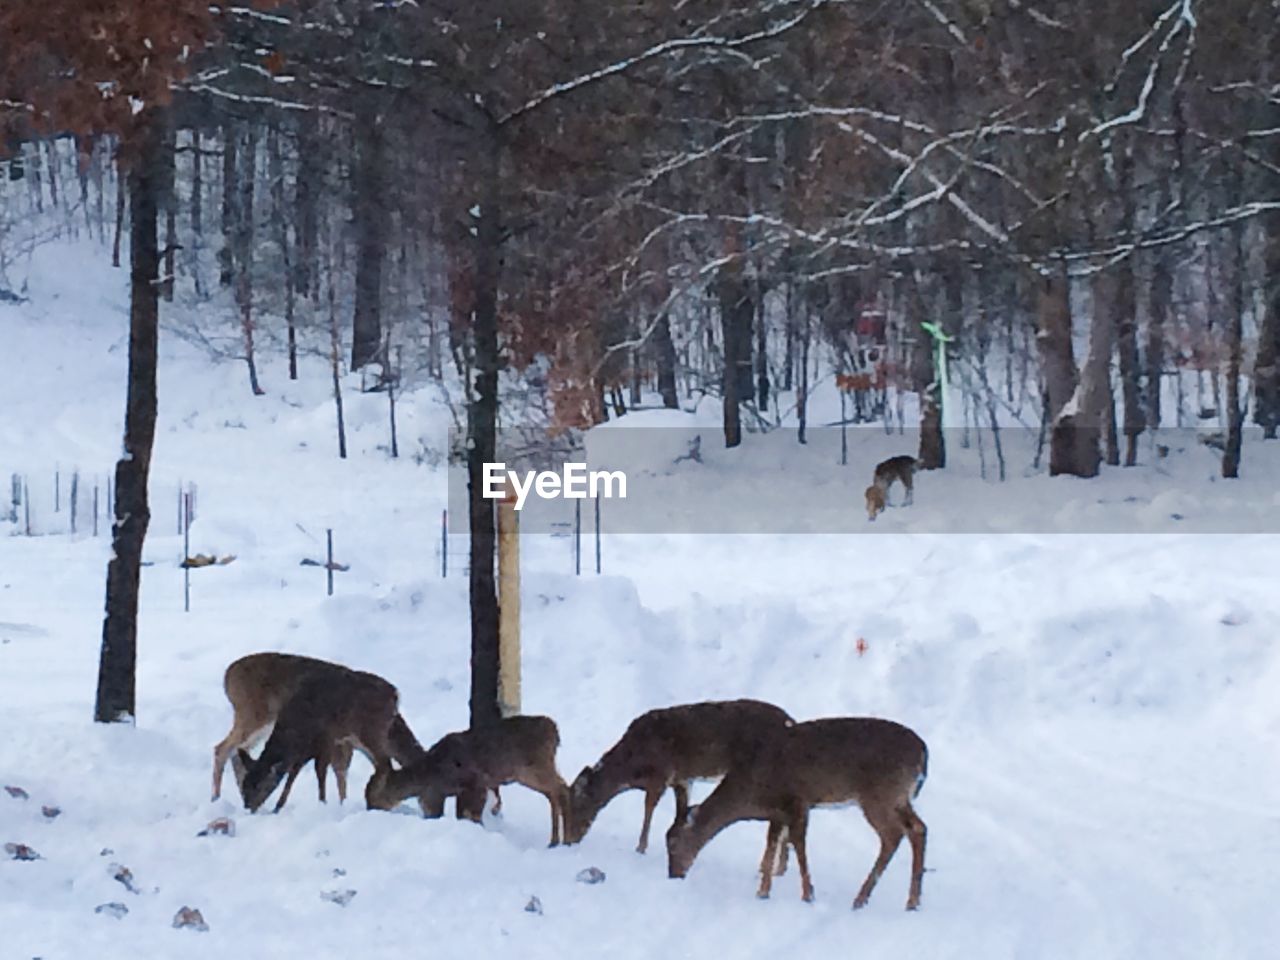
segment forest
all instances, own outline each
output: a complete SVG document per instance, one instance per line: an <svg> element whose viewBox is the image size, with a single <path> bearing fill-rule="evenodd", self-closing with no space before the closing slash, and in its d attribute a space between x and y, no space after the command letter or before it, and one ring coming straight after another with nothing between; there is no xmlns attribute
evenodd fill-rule
<svg viewBox="0 0 1280 960"><path fill-rule="evenodd" d="M238 5L189 0L9 0L0 14L0 298L23 298L10 269L31 246L58 235L88 235L131 277L130 371L104 650L131 650L156 410L156 345L161 313L184 335L244 364L244 391L271 392L255 362L265 352L325 354L334 374L360 369L366 389L390 392L434 380L453 395L471 483L471 632L476 651L497 651L493 510L478 495L483 464L501 459L499 424L569 432L627 414L649 390L669 408L698 393L722 399L725 446L793 417L805 442L807 396L821 377L842 377L858 419L886 418L891 396L915 395L921 467L946 467L942 369L965 398L965 427L995 432L1010 419L1039 431L1049 473L1087 477L1137 460L1140 438L1170 425L1214 429L1224 478L1238 475L1246 425L1273 439L1280 424L1280 30L1277 3L1251 0L1108 3L1058 0L645 0L634 2L455 0L246 0ZM132 683L103 670L98 719L132 712ZM492 709L496 669L473 676L473 710Z"/></svg>

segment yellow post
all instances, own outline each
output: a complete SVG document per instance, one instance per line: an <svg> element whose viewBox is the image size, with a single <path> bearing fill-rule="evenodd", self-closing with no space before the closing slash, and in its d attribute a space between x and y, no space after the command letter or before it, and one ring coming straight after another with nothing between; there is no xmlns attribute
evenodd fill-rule
<svg viewBox="0 0 1280 960"><path fill-rule="evenodd" d="M508 486L507 493L499 503L497 511L498 527L499 669L498 695L500 712L505 717L519 714L521 707L520 609L519 552L519 524L514 491Z"/></svg>

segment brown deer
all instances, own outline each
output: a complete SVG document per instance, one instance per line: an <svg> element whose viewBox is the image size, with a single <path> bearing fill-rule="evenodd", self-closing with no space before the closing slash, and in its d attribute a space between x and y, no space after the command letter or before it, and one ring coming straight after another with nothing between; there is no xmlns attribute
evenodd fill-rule
<svg viewBox="0 0 1280 960"><path fill-rule="evenodd" d="M925 854L926 826L912 808L911 800L919 793L927 774L927 746L917 734L896 722L873 718L831 718L795 724L777 731L750 762L735 765L703 804L691 808L686 819L673 825L667 835L669 877L684 878L700 850L725 827L740 820L770 820L757 896L768 897L773 873L768 869L779 841L793 846L800 871L803 900L812 901L814 894L807 863L806 834L810 809L818 806L856 802L881 840L880 854L853 902L854 909L863 907L905 834L909 838L913 855L907 910L919 907Z"/></svg>
<svg viewBox="0 0 1280 960"><path fill-rule="evenodd" d="M275 808L277 812L285 805L296 776L308 762L315 761L320 797L324 801L325 774L331 764L340 770L339 789L345 794L345 770L354 747L370 758L376 769L391 767L392 730L398 715L398 695L394 686L374 674L344 669L338 672L320 671L304 678L293 695L281 708L274 728L257 760L240 748L233 759L246 808L255 812L286 776L285 786Z"/></svg>
<svg viewBox="0 0 1280 960"><path fill-rule="evenodd" d="M320 659L283 653L265 652L242 657L229 665L224 675L224 688L234 712L231 730L214 749L212 800L220 798L222 776L228 759L232 759L238 785L242 781L244 769L235 751L254 744L266 734L276 722L282 708L294 695L305 680L312 677L329 678L330 683L342 683L345 676L355 672L344 666ZM402 765L421 753L423 749L402 717L398 713L389 732L391 755ZM340 743L335 745L330 757L338 783L339 799L345 800L347 771L352 754L350 744ZM318 765L319 797L324 800L324 782Z"/></svg>
<svg viewBox="0 0 1280 960"><path fill-rule="evenodd" d="M723 777L736 758L753 754L767 734L794 721L780 708L754 699L695 703L652 710L633 720L619 741L592 767L584 768L572 784L566 830L568 843L580 842L603 807L625 790L638 789L645 791L644 816L637 851L646 852L653 811L668 786L676 798L676 822L682 822L688 809L688 781Z"/></svg>
<svg viewBox="0 0 1280 960"><path fill-rule="evenodd" d="M910 505L913 500L913 475L917 465L916 459L906 455L899 455L886 460L878 464L874 471L872 485L865 489L865 499L869 520L874 521L877 515L886 508L889 489L895 480L901 482L905 490L904 505Z"/></svg>
<svg viewBox="0 0 1280 960"><path fill-rule="evenodd" d="M366 801L370 809L390 809L411 796L417 796L425 817L440 817L446 797L457 796L457 815L479 822L483 801L490 790L496 795L499 786L515 781L545 796L550 803L552 823L550 846L559 845L568 802L568 788L556 769L555 756L561 739L555 722L546 716L515 716L485 727L447 734L423 754L399 771L388 766L378 769L366 788Z"/></svg>

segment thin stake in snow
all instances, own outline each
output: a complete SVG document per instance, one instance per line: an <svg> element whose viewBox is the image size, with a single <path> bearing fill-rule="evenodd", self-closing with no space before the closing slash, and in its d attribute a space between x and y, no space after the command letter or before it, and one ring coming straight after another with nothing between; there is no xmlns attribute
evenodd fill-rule
<svg viewBox="0 0 1280 960"><path fill-rule="evenodd" d="M70 494L70 528L73 535L77 532L77 504L79 480L78 469L72 476Z"/></svg>
<svg viewBox="0 0 1280 960"><path fill-rule="evenodd" d="M601 512L600 499L598 496L594 501L595 527L595 549L596 571L597 575L601 574L602 570L601 555Z"/></svg>
<svg viewBox="0 0 1280 960"><path fill-rule="evenodd" d="M189 612L190 608L190 569L191 571L189 536L191 513L191 493L182 494L180 489L180 527L184 537L184 561L183 565L184 577L184 612Z"/></svg>
<svg viewBox="0 0 1280 960"><path fill-rule="evenodd" d="M93 535L95 538L99 536L99 487L96 479L93 490Z"/></svg>
<svg viewBox="0 0 1280 960"><path fill-rule="evenodd" d="M580 504L575 504L575 514L573 524L573 543L574 569L575 575L581 575L581 559L582 549L581 545L582 527Z"/></svg>
<svg viewBox="0 0 1280 960"><path fill-rule="evenodd" d="M326 566L327 578L327 596L333 596L333 574L334 570L333 551L333 544L332 529L326 528L327 550Z"/></svg>
<svg viewBox="0 0 1280 960"><path fill-rule="evenodd" d="M442 578L447 578L448 570L448 511L444 508L441 515L441 572Z"/></svg>

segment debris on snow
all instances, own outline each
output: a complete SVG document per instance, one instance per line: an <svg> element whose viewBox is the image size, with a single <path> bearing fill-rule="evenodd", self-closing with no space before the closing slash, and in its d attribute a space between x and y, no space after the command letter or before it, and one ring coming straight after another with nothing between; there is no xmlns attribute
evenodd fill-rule
<svg viewBox="0 0 1280 960"><path fill-rule="evenodd" d="M198 837L213 836L222 836L235 837L235 825L233 820L227 817L219 817L209 822L206 827L197 834Z"/></svg>
<svg viewBox="0 0 1280 960"><path fill-rule="evenodd" d="M576 876L576 881L587 884L596 884L603 883L606 879L606 874L600 869L594 866L581 870Z"/></svg>
<svg viewBox="0 0 1280 960"><path fill-rule="evenodd" d="M47 819L54 819L61 815L62 811L59 807L51 805L42 805L41 810L43 816Z"/></svg>
<svg viewBox="0 0 1280 960"><path fill-rule="evenodd" d="M27 861L42 859L40 855L32 848L25 844L19 843L7 842L4 847L5 852L14 860Z"/></svg>
<svg viewBox="0 0 1280 960"><path fill-rule="evenodd" d="M543 911L540 899L535 895L530 897L529 902L524 906L524 911L530 913L538 915L542 915Z"/></svg>
<svg viewBox="0 0 1280 960"><path fill-rule="evenodd" d="M334 903L340 906L344 907L353 899L357 892L354 888L340 891L321 891L321 899Z"/></svg>
<svg viewBox="0 0 1280 960"><path fill-rule="evenodd" d="M116 901L99 904L95 909L95 914L101 914L110 916L119 919L123 918L129 911L127 906L123 903Z"/></svg>
<svg viewBox="0 0 1280 960"><path fill-rule="evenodd" d="M201 913L198 909L183 906L175 915L172 924L173 928L178 929L186 928L193 929L199 932L205 932L209 929Z"/></svg>
<svg viewBox="0 0 1280 960"><path fill-rule="evenodd" d="M29 799L29 793L24 789L17 786L5 786L5 790L12 798L24 800Z"/></svg>
<svg viewBox="0 0 1280 960"><path fill-rule="evenodd" d="M113 878L120 883L130 892L138 895L141 891L135 886L132 872L126 867L118 863L112 863L109 868Z"/></svg>

